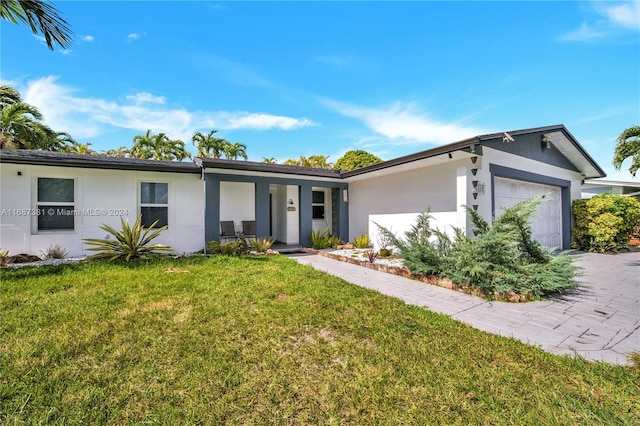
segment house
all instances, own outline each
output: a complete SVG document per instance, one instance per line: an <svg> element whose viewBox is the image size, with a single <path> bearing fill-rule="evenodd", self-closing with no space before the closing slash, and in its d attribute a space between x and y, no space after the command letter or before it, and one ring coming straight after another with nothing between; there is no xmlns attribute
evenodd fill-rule
<svg viewBox="0 0 640 426"><path fill-rule="evenodd" d="M640 201L640 182L622 181L615 181L600 179L587 179L582 186L582 198L591 198L596 195L607 192L614 194L633 197Z"/></svg>
<svg viewBox="0 0 640 426"><path fill-rule="evenodd" d="M568 248L571 240L571 201L581 197L581 184L584 179L604 177L604 172L562 124L479 136L348 172L223 159L197 158L192 162L171 162L24 150L5 150L0 153L0 211L0 248L13 252L37 253L54 244L60 244L75 256L85 253L83 238L107 238L101 224L119 227L120 215L132 219L141 213L147 225L156 220L169 227L157 240L182 252L200 251L208 240L220 240L220 221L232 220L239 232L243 221L254 221L257 236L272 236L284 244L310 246L310 231L326 229L346 241L367 233L376 241L378 223L400 234L412 224L419 213L430 207L437 227L449 231L452 225L469 231L468 217L462 205L470 206L488 219L503 208L535 195L547 194L549 200L542 205L533 225L534 237L546 246Z"/></svg>

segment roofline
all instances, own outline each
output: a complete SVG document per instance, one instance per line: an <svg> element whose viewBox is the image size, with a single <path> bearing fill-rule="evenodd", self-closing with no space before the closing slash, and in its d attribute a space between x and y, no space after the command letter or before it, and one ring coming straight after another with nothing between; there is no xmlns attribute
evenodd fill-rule
<svg viewBox="0 0 640 426"><path fill-rule="evenodd" d="M596 170L600 173L602 178L607 175L604 171L586 151L566 128L563 124L562 124L494 133L481 135L416 153L393 159L351 171L343 172L342 176L346 178L376 171L444 154L455 151L462 150L471 151L472 147L485 141L502 137L506 133L517 136L531 133L555 131L563 131L571 142Z"/></svg>
<svg viewBox="0 0 640 426"><path fill-rule="evenodd" d="M51 151L29 150L15 150L24 152L29 151L26 155L21 155L15 156L11 155L13 150L0 150L0 163L40 165L47 166L72 167L96 169L119 170L133 170L162 172L185 173L200 174L200 168L192 162L186 162L140 159L112 157L98 155L76 154L64 153L64 156L55 157L60 153ZM40 156L36 155L40 152Z"/></svg>
<svg viewBox="0 0 640 426"><path fill-rule="evenodd" d="M264 172L270 173L287 174L321 177L340 179L342 176L340 172L336 170L285 165L279 164L232 160L210 158L208 157L196 157L193 162L198 166L206 170L206 168L225 169Z"/></svg>
<svg viewBox="0 0 640 426"><path fill-rule="evenodd" d="M450 144L437 147L427 150L389 160L369 166L354 170L342 172L342 177L347 178L388 168L409 163L460 150L471 152L474 146L480 143L479 137L474 137Z"/></svg>

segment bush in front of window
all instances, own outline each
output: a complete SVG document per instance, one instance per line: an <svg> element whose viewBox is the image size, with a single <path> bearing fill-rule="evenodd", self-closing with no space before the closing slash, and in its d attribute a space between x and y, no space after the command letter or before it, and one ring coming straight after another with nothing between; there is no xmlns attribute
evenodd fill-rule
<svg viewBox="0 0 640 426"><path fill-rule="evenodd" d="M155 228L157 221L153 223L149 228L142 225L142 215L139 215L132 227L122 216L121 221L122 229L119 231L108 225L102 225L100 228L115 237L115 240L109 239L84 239L86 245L95 246L87 249L89 251L96 251L97 253L89 257L90 260L108 260L110 261L121 260L129 261L133 259L145 258L150 254L154 252L170 252L174 251L171 247L161 244L150 244L152 240L158 237L168 226L163 226L159 228Z"/></svg>

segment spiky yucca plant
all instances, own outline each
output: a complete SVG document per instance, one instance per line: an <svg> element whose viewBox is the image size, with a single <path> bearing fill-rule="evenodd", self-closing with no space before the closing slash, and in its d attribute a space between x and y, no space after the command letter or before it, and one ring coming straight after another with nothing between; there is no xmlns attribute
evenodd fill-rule
<svg viewBox="0 0 640 426"><path fill-rule="evenodd" d="M271 247L274 243L276 239L269 237L262 238L258 237L251 241L251 245L254 251L258 252L259 253L266 253Z"/></svg>
<svg viewBox="0 0 640 426"><path fill-rule="evenodd" d="M102 225L100 228L114 236L116 240L106 239L84 239L85 244L95 246L86 250L99 252L88 259L97 260L107 259L111 261L119 259L123 259L127 261L138 258L143 258L147 255L155 251L164 251L169 252L174 250L168 246L161 244L148 244L154 239L160 235L160 233L167 229L167 225L159 228L155 228L157 221L147 228L142 225L142 217L140 214L132 226L121 216L121 221L122 229L119 231L108 225Z"/></svg>

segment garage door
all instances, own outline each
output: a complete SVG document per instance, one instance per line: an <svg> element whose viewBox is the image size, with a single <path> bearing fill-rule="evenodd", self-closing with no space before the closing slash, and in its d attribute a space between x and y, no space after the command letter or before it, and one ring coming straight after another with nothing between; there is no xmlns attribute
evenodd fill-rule
<svg viewBox="0 0 640 426"><path fill-rule="evenodd" d="M532 229L533 238L539 242L544 246L552 248L562 248L562 219L561 188L556 186L552 186L533 183L517 180L495 177L494 182L495 210L495 215L499 216L504 208L512 206L517 203L526 199L536 196L546 194L549 198L539 206L537 214L534 217L531 225Z"/></svg>

